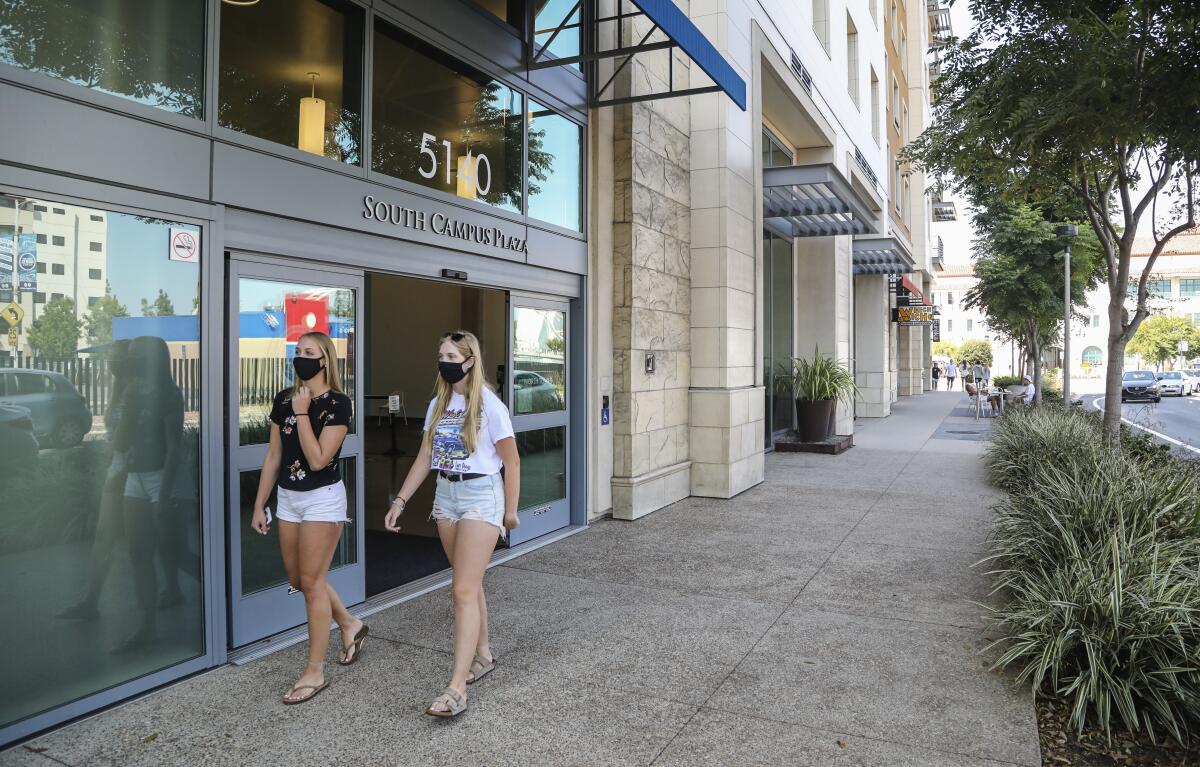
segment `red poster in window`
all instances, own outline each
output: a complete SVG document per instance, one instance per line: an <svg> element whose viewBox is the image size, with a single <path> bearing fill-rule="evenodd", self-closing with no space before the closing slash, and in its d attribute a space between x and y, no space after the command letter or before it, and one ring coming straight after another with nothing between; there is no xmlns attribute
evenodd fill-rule
<svg viewBox="0 0 1200 767"><path fill-rule="evenodd" d="M301 293L288 293L285 302L286 342L295 342L305 333L316 331L329 334L329 310L327 297L314 297Z"/></svg>

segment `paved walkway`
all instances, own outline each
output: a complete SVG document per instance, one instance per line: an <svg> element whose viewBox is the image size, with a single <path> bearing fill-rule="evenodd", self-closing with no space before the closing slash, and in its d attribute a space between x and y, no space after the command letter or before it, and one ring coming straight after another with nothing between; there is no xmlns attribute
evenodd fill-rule
<svg viewBox="0 0 1200 767"><path fill-rule="evenodd" d="M436 765L861 765L869 767L972 767L1040 764L1032 699L1005 676L986 671L982 611L989 580L971 565L979 559L991 500L978 459L986 443L960 432L986 429L987 424L949 414L966 402L959 392L903 399L890 419L860 422L855 448L839 457L781 453L767 457L767 481L730 502L692 498L633 523L610 521L492 570L487 578L495 646L502 665L472 693L471 708L459 721L433 721L420 712L448 678L451 616L448 593L438 592L375 615L362 662L346 670L331 664L332 685L313 703L286 709L275 698L302 663L303 647L294 647L245 666L221 668L42 738L1 756L0 765Z"/></svg>

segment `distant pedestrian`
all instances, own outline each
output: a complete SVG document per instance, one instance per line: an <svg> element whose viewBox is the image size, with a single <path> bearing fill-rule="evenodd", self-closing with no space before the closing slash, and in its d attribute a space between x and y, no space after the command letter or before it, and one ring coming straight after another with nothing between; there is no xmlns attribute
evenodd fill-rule
<svg viewBox="0 0 1200 767"><path fill-rule="evenodd" d="M970 371L974 382L978 385L982 385L984 381L984 375L985 367L980 363L976 363L971 366Z"/></svg>
<svg viewBox="0 0 1200 767"><path fill-rule="evenodd" d="M989 386L992 376L990 366L984 364L983 371L983 382L984 386Z"/></svg>
<svg viewBox="0 0 1200 767"><path fill-rule="evenodd" d="M954 362L951 360L946 364L945 375L947 382L947 389L952 390L958 372Z"/></svg>
<svg viewBox="0 0 1200 767"><path fill-rule="evenodd" d="M941 369L940 364L935 362L932 366L931 370L932 384L932 388L937 391L938 388L939 379L941 376Z"/></svg>

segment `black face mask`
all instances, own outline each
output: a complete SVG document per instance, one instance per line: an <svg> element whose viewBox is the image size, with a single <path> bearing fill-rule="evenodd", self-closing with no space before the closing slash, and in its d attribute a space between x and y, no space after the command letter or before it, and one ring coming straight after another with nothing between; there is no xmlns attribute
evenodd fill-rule
<svg viewBox="0 0 1200 767"><path fill-rule="evenodd" d="M318 358L314 358L295 356L292 359L292 364L299 378L304 381L308 381L320 373L322 369L322 360Z"/></svg>
<svg viewBox="0 0 1200 767"><path fill-rule="evenodd" d="M439 375L449 384L453 385L464 379L467 375L467 371L463 369L463 363L444 361L438 361Z"/></svg>

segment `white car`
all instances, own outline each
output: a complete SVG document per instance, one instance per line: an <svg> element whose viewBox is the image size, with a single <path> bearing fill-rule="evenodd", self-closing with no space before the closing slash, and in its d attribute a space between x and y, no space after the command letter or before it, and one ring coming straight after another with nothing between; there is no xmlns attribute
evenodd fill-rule
<svg viewBox="0 0 1200 767"><path fill-rule="evenodd" d="M1190 383L1191 385L1190 393L1200 393L1200 368L1190 368L1182 371Z"/></svg>
<svg viewBox="0 0 1200 767"><path fill-rule="evenodd" d="M1166 371L1158 374L1158 387L1160 396L1166 396L1170 394L1177 396L1186 396L1190 391L1191 384L1189 378L1185 376L1183 372L1179 371Z"/></svg>

